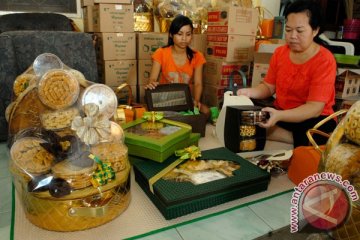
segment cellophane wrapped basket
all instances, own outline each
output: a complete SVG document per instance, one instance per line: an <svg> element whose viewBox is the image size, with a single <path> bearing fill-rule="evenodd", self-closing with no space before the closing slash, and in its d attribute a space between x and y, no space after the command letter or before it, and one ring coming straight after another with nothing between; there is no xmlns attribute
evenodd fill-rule
<svg viewBox="0 0 360 240"><path fill-rule="evenodd" d="M356 101L348 111L344 110L339 111L340 114L346 113L328 139L319 164L319 172L328 172L335 173L343 178L341 180L348 180L358 194L360 193L360 101ZM333 239L360 239L360 199L352 202L351 211L346 222L342 225L332 230ZM311 137L309 139L317 149L318 147ZM316 128L322 124L321 122L314 128Z"/></svg>
<svg viewBox="0 0 360 240"><path fill-rule="evenodd" d="M117 99L113 90L105 85L87 81L82 73L65 65L56 55L45 53L38 56L30 67L14 81L13 90L13 102L7 107L6 115L9 125L9 140L10 170L12 174L15 187L23 205L26 216L34 225L48 230L61 231L76 231L95 227L110 221L120 215L128 206L130 202L130 164L128 158L128 150L124 142L124 134L122 128L116 123L112 119L117 107Z"/></svg>

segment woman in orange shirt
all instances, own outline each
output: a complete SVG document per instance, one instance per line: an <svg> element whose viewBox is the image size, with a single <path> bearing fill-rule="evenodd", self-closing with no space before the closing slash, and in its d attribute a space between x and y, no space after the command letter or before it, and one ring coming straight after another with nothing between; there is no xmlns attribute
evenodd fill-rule
<svg viewBox="0 0 360 240"><path fill-rule="evenodd" d="M191 49L189 46L191 44L193 32L193 25L191 20L187 16L179 15L174 18L169 29L168 44L165 46L156 50L152 57L153 63L149 83L145 88L154 89L158 84L171 83L184 83L189 84L193 94L194 107L198 107L199 111L209 116L210 114L208 107L200 101L203 89L202 82L202 78L203 66L206 61L202 53L196 50ZM159 74L161 74L159 82L158 83Z"/></svg>
<svg viewBox="0 0 360 240"><path fill-rule="evenodd" d="M269 69L263 83L254 88L247 88L238 90L237 95L245 95L254 99L263 99L276 94L276 98L274 104L275 108L266 107L262 110L270 113L270 117L267 122L260 126L268 128L268 139L288 142L294 144L294 147L299 146L308 145L309 141L306 135L307 130L313 127L317 123L334 112L332 108L335 102L335 94L336 62L331 52L322 46L315 42L319 34L321 17L319 5L315 1L299 0L291 4L286 10L285 14L286 18L285 35L285 39L287 44L276 49L271 59ZM318 129L328 133L333 131L336 126L336 120L331 120ZM325 144L327 139L315 134L314 136L318 144Z"/></svg>

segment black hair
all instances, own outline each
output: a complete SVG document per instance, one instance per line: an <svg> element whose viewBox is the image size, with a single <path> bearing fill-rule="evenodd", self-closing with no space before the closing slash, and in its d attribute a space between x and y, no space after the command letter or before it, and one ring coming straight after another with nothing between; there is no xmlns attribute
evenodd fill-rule
<svg viewBox="0 0 360 240"><path fill-rule="evenodd" d="M286 7L284 14L287 20L288 15L292 13L299 13L303 12L307 13L307 14L309 18L309 24L313 30L320 29L316 37L315 35L314 41L323 44L322 40L317 37L321 34L322 30L323 20L321 12L321 8L317 0L296 0Z"/></svg>
<svg viewBox="0 0 360 240"><path fill-rule="evenodd" d="M190 18L187 17L182 15L177 15L172 21L169 29L168 42L169 43L165 46L163 47L168 47L174 45L173 36L179 32L182 27L188 25L190 26L192 31L193 31L193 24ZM187 57L191 63L192 58L193 60L194 54L195 52L188 46L186 48Z"/></svg>

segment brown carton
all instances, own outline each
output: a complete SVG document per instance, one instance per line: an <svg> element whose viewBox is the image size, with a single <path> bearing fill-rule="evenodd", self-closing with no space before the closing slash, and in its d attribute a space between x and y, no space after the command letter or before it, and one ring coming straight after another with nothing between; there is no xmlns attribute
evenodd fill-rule
<svg viewBox="0 0 360 240"><path fill-rule="evenodd" d="M233 63L226 62L220 59L208 59L205 65L204 70L204 78L203 82L206 84L221 87L229 87L229 81L231 74L234 82L238 83L242 83L242 78L238 72L240 69L245 75L247 80L249 79L250 69L250 62L231 62Z"/></svg>
<svg viewBox="0 0 360 240"><path fill-rule="evenodd" d="M93 23L93 6L91 5L87 5L89 6L83 7L83 12L84 30L86 32L94 32Z"/></svg>
<svg viewBox="0 0 360 240"><path fill-rule="evenodd" d="M93 0L94 3L107 3L122 4L132 4L132 0Z"/></svg>
<svg viewBox="0 0 360 240"><path fill-rule="evenodd" d="M251 86L254 87L261 83L264 79L266 75L269 68L270 58L271 60L272 53L256 52L254 54L254 63L253 70L252 81Z"/></svg>
<svg viewBox="0 0 360 240"><path fill-rule="evenodd" d="M192 42L190 46L190 47L199 51L203 53L204 57L205 56L206 50L206 42L207 44L206 34L193 34Z"/></svg>
<svg viewBox="0 0 360 240"><path fill-rule="evenodd" d="M256 36L259 18L259 14L257 9L251 8L247 8L231 6L220 9L210 9L208 12L208 24L207 33L228 34L232 34L247 35Z"/></svg>
<svg viewBox="0 0 360 240"><path fill-rule="evenodd" d="M135 33L94 33L97 37L96 49L98 58L102 60L131 60L136 59L136 51L135 46L136 42L135 37Z"/></svg>
<svg viewBox="0 0 360 240"><path fill-rule="evenodd" d="M255 47L255 36L238 35L228 34L207 34L207 43L206 58L218 58L222 59L227 62L238 62L238 61L242 62L253 61L253 55Z"/></svg>
<svg viewBox="0 0 360 240"><path fill-rule="evenodd" d="M81 7L92 6L94 5L94 0L81 0Z"/></svg>
<svg viewBox="0 0 360 240"><path fill-rule="evenodd" d="M93 8L93 26L95 32L134 32L133 6L133 5L109 4L96 4Z"/></svg>
<svg viewBox="0 0 360 240"><path fill-rule="evenodd" d="M116 87L123 83L127 83L130 85L136 85L137 83L137 69L136 60L110 60L108 61L99 61L98 66L100 74L99 74L101 78L100 78L103 83L111 87Z"/></svg>
<svg viewBox="0 0 360 240"><path fill-rule="evenodd" d="M138 33L137 36L137 58L140 60L147 59L151 59L151 56L158 48L166 45L168 41L168 33L157 33L155 32L151 33L145 32L147 33Z"/></svg>
<svg viewBox="0 0 360 240"><path fill-rule="evenodd" d="M225 88L220 86L216 86L212 85L204 84L203 88L202 99L203 103L210 107L216 107L221 108L223 103Z"/></svg>

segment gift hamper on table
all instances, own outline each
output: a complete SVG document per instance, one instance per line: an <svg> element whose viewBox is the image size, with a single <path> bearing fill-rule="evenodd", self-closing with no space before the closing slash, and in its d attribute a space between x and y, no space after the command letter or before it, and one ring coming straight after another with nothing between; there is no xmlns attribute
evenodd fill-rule
<svg viewBox="0 0 360 240"><path fill-rule="evenodd" d="M360 201L358 195L360 191L360 101L356 101L348 111L344 110L341 110L326 118L320 122L307 132L307 136L312 144L321 154L321 158L319 164L318 172L326 172L335 173L340 176L341 176L342 182L348 181L347 190L353 189L356 192L348 192L348 198L350 207L347 217L338 222L337 228L331 229L332 235L335 239L360 239ZM343 117L342 117L336 128L330 136L317 129L332 118L343 113L347 114ZM319 134L329 137L324 149L317 145L312 136L314 134ZM349 186L350 183L352 187Z"/></svg>
<svg viewBox="0 0 360 240"><path fill-rule="evenodd" d="M130 156L137 182L166 219L171 219L230 201L266 190L270 180L270 174L225 148L219 148L200 152L200 150L194 146L190 146L186 148L178 150L163 163L159 163L135 156Z"/></svg>
<svg viewBox="0 0 360 240"><path fill-rule="evenodd" d="M145 89L145 101L147 105L147 109L150 111L160 111L164 112L164 118L185 123L191 125L193 133L200 133L203 138L205 136L205 132L207 117L205 114L198 112L198 110L194 109L193 100L191 94L190 89L188 84L176 83L171 84L162 84L158 85L155 89Z"/></svg>
<svg viewBox="0 0 360 240"><path fill-rule="evenodd" d="M112 89L104 85L90 82L85 79L82 73L63 64L59 58L52 54L45 53L37 57L32 65L14 81L14 100L8 107L6 113L9 124L9 149L11 161L10 170L13 176L15 187L24 209L26 217L35 225L48 230L61 231L75 231L95 227L110 221L121 214L128 206L130 202L130 165L128 157L128 150L124 142L124 136L123 129L116 123L111 121L117 106L116 96Z"/></svg>
<svg viewBox="0 0 360 240"><path fill-rule="evenodd" d="M193 144L197 145L200 135L199 133L192 133L190 125L181 122L165 119L163 112L156 112L145 112L142 118L121 125L124 131L125 137L125 142L129 150L129 155L137 156L158 162L163 162L174 153L175 150L186 147Z"/></svg>

